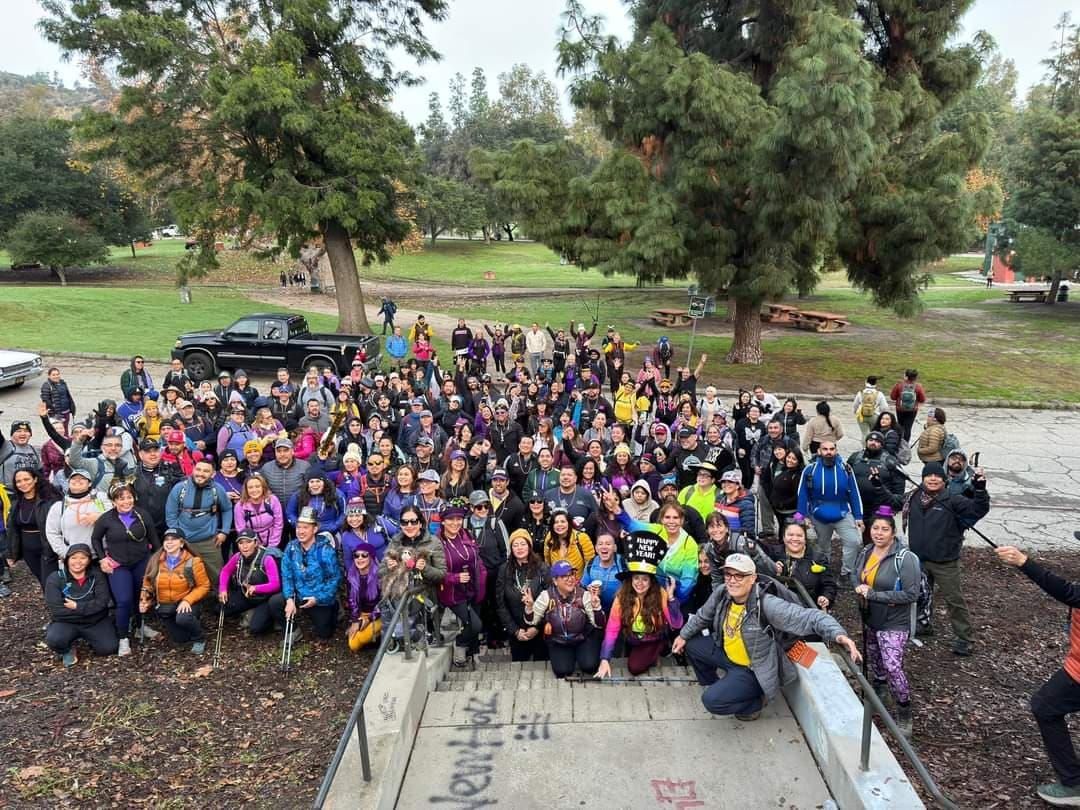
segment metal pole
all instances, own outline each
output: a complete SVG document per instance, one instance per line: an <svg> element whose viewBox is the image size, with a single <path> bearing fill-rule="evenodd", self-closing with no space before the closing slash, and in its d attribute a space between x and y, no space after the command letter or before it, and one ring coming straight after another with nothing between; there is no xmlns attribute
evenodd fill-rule
<svg viewBox="0 0 1080 810"><path fill-rule="evenodd" d="M696 327L699 319L696 317L692 317L693 323L691 336L689 344L687 360L686 365L688 369L691 367L691 360L693 344L696 334Z"/></svg>
<svg viewBox="0 0 1080 810"><path fill-rule="evenodd" d="M409 661L413 660L412 643L411 637L412 629L409 625L410 624L407 617L411 610L412 597L406 598L406 605L400 615L404 648L404 660Z"/></svg>
<svg viewBox="0 0 1080 810"><path fill-rule="evenodd" d="M366 719L363 709L361 708L356 727L358 738L358 742L361 758L362 772L363 778L366 782L370 782L372 777L368 741L366 733Z"/></svg>
<svg viewBox="0 0 1080 810"><path fill-rule="evenodd" d="M866 686L861 687L863 693L863 713L861 743L860 758L860 770L865 772L869 770L869 765L871 742L872 713L872 708L865 692Z"/></svg>

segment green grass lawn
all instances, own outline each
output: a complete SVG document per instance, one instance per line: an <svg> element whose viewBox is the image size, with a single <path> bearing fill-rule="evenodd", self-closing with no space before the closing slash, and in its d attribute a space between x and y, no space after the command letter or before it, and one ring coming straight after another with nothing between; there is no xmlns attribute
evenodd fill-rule
<svg viewBox="0 0 1080 810"><path fill-rule="evenodd" d="M192 305L180 305L177 290L165 288L123 289L76 287L14 287L5 289L0 297L0 346L42 352L73 351L125 355L140 353L151 359L168 359L176 337L181 332L226 326L243 315L268 309L239 294L224 290L194 289ZM336 328L336 317L313 314L308 316L314 330L332 331Z"/></svg>

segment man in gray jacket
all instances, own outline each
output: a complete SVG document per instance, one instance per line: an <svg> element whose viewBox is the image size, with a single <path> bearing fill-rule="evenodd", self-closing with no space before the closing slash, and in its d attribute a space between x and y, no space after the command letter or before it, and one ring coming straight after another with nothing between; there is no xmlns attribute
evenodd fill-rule
<svg viewBox="0 0 1080 810"><path fill-rule="evenodd" d="M77 428L73 433L71 446L66 451L66 460L72 469L79 469L87 471L96 489L102 492L108 492L114 479L130 480L136 472L135 461L130 451L125 450L123 432L120 428L110 428L101 442L101 454L95 457L84 455L86 445L93 437L93 429Z"/></svg>
<svg viewBox="0 0 1080 810"><path fill-rule="evenodd" d="M701 684L707 687L701 697L705 708L713 714L734 715L741 721L756 720L767 701L776 697L782 686L797 678L794 666L785 654L776 636L778 631L798 636L818 635L827 642L842 644L856 664L862 659L855 644L837 621L824 611L800 606L768 593L758 585L754 561L745 554L731 554L724 563L724 587L716 589L702 607L689 617L672 646L674 655L685 651ZM718 679L717 669L725 670L725 677Z"/></svg>
<svg viewBox="0 0 1080 810"><path fill-rule="evenodd" d="M287 438L278 438L274 443L275 459L264 464L259 471L266 480L271 490L284 507L292 496L298 492L310 467L307 461L295 458L293 442Z"/></svg>

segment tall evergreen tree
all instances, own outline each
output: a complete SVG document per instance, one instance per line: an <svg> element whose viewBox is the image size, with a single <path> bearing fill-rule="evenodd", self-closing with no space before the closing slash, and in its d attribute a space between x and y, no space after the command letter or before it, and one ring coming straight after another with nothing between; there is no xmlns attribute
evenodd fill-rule
<svg viewBox="0 0 1080 810"><path fill-rule="evenodd" d="M421 61L437 56L421 31L424 20L443 17L446 0L120 0L42 0L49 17L40 24L47 38L72 54L115 67L124 84L115 113L90 116L88 130L134 169L169 183L175 209L184 221L206 232L255 224L276 234L279 244L297 253L304 242L319 236L324 241L337 289L340 332L369 331L353 248L359 248L364 263L389 260L388 244L404 240L410 229L401 196L411 186L418 160L410 127L386 107L393 88L412 78L394 71L389 54L398 49ZM212 260L212 239L207 238L202 256Z"/></svg>
<svg viewBox="0 0 1080 810"><path fill-rule="evenodd" d="M933 0L916 4L892 0L639 0L633 5L635 32L628 45L604 36L599 19L585 14L578 0L570 0L560 52L561 68L573 74L571 97L576 107L589 110L615 148L594 172L571 183L561 210L543 212L561 224L547 239L583 265L650 279L695 275L704 288L729 298L736 329L729 362L761 363L759 305L792 289L812 290L825 256L834 254L846 265L852 284L902 313L918 306L919 266L961 246L970 234L973 201L963 180L986 146L988 129L985 116L972 112L946 133L937 126L938 117L978 74L978 59L972 47L946 45L971 0ZM508 160L500 176L505 189L520 186Z"/></svg>

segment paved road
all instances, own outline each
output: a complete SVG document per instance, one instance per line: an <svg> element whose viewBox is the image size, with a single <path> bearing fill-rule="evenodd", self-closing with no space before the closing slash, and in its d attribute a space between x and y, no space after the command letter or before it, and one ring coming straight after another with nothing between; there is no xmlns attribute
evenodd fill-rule
<svg viewBox="0 0 1080 810"><path fill-rule="evenodd" d="M1068 548L1080 551L1080 544L1073 539L1073 531L1080 527L1080 419L1076 412L948 407L949 426L969 452L979 451L989 478L993 504L991 512L978 527L996 542L1016 542L1031 548ZM45 365L59 364L83 414L101 399L120 397L119 380L126 363L106 360L67 360L46 355ZM14 418L28 418L35 424L40 378L17 391L0 388L0 422L5 432ZM846 401L834 404L834 415L839 415L847 433L839 449L846 454L859 448L859 432ZM149 367L154 380L161 381L167 368L153 363ZM908 473L917 476L921 464L916 460L908 466ZM268 389L268 378L253 380L260 390ZM969 544L983 545L969 534ZM44 441L37 430L34 442Z"/></svg>

